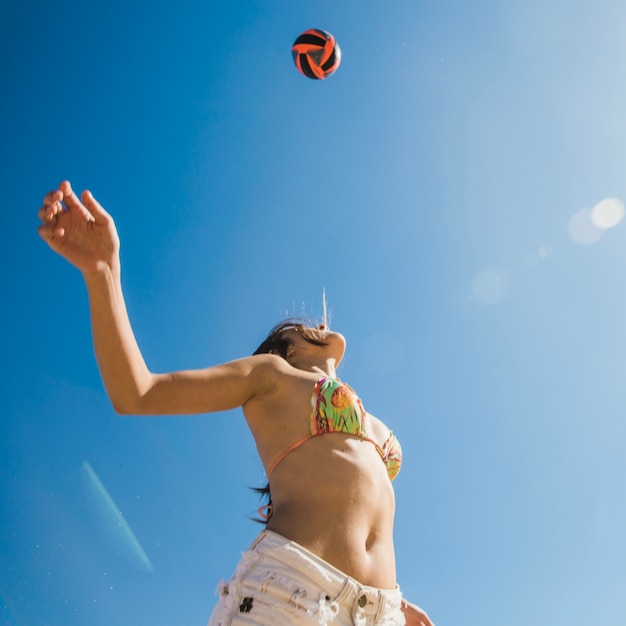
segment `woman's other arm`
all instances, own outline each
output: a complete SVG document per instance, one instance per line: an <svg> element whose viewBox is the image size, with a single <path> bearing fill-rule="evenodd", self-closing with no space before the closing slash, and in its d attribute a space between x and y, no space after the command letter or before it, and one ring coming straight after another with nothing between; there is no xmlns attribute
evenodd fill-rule
<svg viewBox="0 0 626 626"><path fill-rule="evenodd" d="M404 614L406 622L406 626L435 626L430 620L427 614L418 606L403 599L402 604L402 610Z"/></svg>

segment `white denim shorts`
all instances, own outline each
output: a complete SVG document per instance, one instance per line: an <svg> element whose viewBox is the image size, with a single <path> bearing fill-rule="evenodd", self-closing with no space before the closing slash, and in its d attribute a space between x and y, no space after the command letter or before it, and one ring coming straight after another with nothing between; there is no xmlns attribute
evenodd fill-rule
<svg viewBox="0 0 626 626"><path fill-rule="evenodd" d="M217 592L221 596L212 614L208 626L241 626L245 625L272 626L405 626L405 621L401 606L402 595L399 588L392 590L380 589L363 585L296 543L272 531L264 530L242 556L230 581L220 583Z"/></svg>

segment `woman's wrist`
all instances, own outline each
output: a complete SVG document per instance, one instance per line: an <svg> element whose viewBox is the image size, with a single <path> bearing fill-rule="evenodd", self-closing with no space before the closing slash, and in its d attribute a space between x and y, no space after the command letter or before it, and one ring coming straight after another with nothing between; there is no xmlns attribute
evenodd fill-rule
<svg viewBox="0 0 626 626"><path fill-rule="evenodd" d="M108 283L119 280L121 273L121 267L119 261L117 260L109 263L105 262L98 262L95 267L89 270L83 270L82 273L83 278L88 288L102 284L102 282Z"/></svg>

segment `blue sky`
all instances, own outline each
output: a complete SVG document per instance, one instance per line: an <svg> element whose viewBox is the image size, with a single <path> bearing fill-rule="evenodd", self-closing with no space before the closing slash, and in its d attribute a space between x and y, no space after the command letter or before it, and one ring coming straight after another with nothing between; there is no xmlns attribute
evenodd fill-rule
<svg viewBox="0 0 626 626"><path fill-rule="evenodd" d="M622 625L626 604L626 500L624 496L626 425L626 296L620 271L626 263L626 229L619 221L626 196L626 6L617 0L479 2L407 0L383 2L111 2L21 3L11 0L0 5L0 128L5 217L1 250L4 273L0 463L0 623L9 626L190 625L207 623L219 578L226 577L259 528L249 520L258 504L249 487L263 484L263 471L239 411L207 416L142 418L115 416L103 391L91 349L85 291L78 273L50 252L35 233L42 194L68 177L77 189L89 188L116 219L122 242L123 283L134 328L150 367L157 371L202 367L251 353L274 323L286 315L322 316L321 291L325 287L334 326L348 337L348 352L340 373L402 440L406 460L397 487L396 539L399 581L407 597L427 608L437 625ZM343 63L335 75L323 82L304 79L292 65L290 47L297 34L313 26L330 30L342 45ZM597 230L588 213L606 199L593 215L597 225L608 212L617 216L614 227Z"/></svg>

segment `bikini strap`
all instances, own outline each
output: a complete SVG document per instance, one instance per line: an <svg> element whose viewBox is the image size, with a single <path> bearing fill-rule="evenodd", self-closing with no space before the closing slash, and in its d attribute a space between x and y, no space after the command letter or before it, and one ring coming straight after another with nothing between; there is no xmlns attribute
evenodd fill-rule
<svg viewBox="0 0 626 626"><path fill-rule="evenodd" d="M299 447L315 435L310 434L299 440L293 444L279 456L272 464L270 468L267 472L268 479L276 467L288 454L294 450Z"/></svg>

